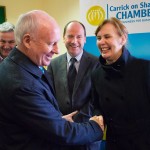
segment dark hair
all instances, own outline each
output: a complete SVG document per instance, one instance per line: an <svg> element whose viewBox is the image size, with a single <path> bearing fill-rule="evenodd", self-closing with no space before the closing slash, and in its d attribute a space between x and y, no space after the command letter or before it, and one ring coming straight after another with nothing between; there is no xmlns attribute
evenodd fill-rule
<svg viewBox="0 0 150 150"><path fill-rule="evenodd" d="M86 30L84 25L80 22L76 20L73 20L69 22L65 25L63 33L63 38L65 36L67 28L70 23L77 22L78 23L83 27L84 31L84 35L86 36Z"/></svg>
<svg viewBox="0 0 150 150"><path fill-rule="evenodd" d="M128 32L128 31L126 27L125 27L121 21L114 17L109 18L111 19L106 19L101 23L103 24L100 24L97 28L95 32L96 37L98 33L105 24L109 23L113 25L115 25L113 26L117 29L118 33L120 36L125 35L127 38Z"/></svg>

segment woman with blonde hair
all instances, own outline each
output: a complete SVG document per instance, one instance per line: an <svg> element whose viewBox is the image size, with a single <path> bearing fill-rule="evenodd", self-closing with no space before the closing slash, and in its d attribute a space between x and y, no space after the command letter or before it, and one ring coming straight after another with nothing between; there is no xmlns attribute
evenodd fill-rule
<svg viewBox="0 0 150 150"><path fill-rule="evenodd" d="M95 34L97 38L97 45L99 49L101 54L99 60L101 65L92 75L93 86L95 94L95 105L102 115L103 115L106 126L107 124L106 141L106 150L150 150L150 93L150 61L139 59L132 56L128 50L125 45L127 41L128 32L126 28L121 21L115 18L105 19L101 25L97 27Z"/></svg>

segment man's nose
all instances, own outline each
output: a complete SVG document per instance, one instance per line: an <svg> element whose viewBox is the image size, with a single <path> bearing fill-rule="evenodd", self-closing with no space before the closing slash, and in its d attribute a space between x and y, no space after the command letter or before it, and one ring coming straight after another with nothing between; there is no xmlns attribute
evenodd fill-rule
<svg viewBox="0 0 150 150"><path fill-rule="evenodd" d="M77 38L75 37L73 37L71 42L74 43L78 42L77 41Z"/></svg>
<svg viewBox="0 0 150 150"><path fill-rule="evenodd" d="M3 45L3 46L5 49L9 49L11 46L12 45L8 42L5 42Z"/></svg>

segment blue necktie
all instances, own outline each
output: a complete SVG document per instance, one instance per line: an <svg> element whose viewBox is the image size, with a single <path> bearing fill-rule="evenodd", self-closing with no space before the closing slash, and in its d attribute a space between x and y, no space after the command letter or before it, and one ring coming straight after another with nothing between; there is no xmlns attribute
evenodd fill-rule
<svg viewBox="0 0 150 150"><path fill-rule="evenodd" d="M44 70L43 66L39 66L39 67L43 74L44 74Z"/></svg>
<svg viewBox="0 0 150 150"><path fill-rule="evenodd" d="M48 79L48 76L46 70L45 71L43 66L39 66L39 68L42 72L42 74L43 74L41 78L42 80L42 82L43 80L45 84L46 83L49 87L51 91L51 92L54 96L54 91L50 82Z"/></svg>
<svg viewBox="0 0 150 150"><path fill-rule="evenodd" d="M72 96L74 85L76 78L77 73L76 69L74 65L77 60L75 59L77 58L72 58L70 59L71 63L71 64L68 71L68 85L69 89L70 97L72 100Z"/></svg>

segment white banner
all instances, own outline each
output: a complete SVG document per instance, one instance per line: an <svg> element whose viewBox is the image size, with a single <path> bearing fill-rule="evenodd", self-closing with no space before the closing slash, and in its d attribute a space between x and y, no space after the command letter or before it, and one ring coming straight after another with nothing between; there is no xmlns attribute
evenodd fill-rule
<svg viewBox="0 0 150 150"><path fill-rule="evenodd" d="M94 36L94 33L96 28L104 19L112 17L115 17L121 20L127 28L130 34L131 33L143 33L150 32L150 0L104 0L80 0L80 8L81 20L86 27L88 36Z"/></svg>

